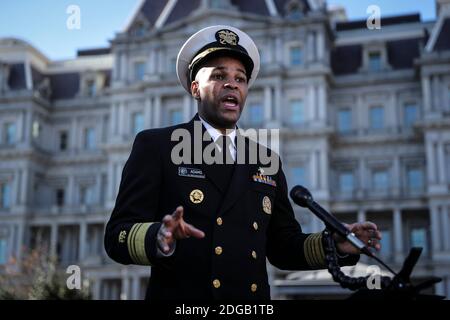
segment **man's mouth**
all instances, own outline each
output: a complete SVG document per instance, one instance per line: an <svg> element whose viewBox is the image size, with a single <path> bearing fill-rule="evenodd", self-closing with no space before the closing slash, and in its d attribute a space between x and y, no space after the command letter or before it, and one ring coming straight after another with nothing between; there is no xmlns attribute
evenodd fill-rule
<svg viewBox="0 0 450 320"><path fill-rule="evenodd" d="M230 110L238 110L239 108L239 103L237 97L236 97L232 95L225 95L221 100L225 109Z"/></svg>

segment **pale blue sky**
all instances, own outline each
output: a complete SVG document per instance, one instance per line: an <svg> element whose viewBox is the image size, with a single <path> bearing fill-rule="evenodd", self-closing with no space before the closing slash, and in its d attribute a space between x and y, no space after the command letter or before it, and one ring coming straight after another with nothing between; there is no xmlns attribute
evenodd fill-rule
<svg viewBox="0 0 450 320"><path fill-rule="evenodd" d="M0 37L16 37L28 41L51 59L62 59L74 57L78 49L108 46L108 40L112 39L115 33L122 30L128 18L140 0L16 0L12 1L6 0L0 0ZM386 16L417 12L421 13L422 20L435 20L435 0L328 0L328 4L339 4L344 6L350 19L367 18L366 10L369 5L375 4L380 7L382 16ZM67 30L66 21L69 16L66 12L67 7L72 4L78 5L81 10L81 30Z"/></svg>

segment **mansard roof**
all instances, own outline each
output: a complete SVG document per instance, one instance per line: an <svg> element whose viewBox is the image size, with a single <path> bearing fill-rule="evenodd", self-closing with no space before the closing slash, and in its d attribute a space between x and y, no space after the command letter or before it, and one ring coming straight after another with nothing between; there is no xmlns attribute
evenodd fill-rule
<svg viewBox="0 0 450 320"><path fill-rule="evenodd" d="M211 7L210 1L200 0L192 0L188 1L178 0L143 0L137 8L132 17L125 30L128 33L135 23L144 22L145 26L151 29L160 27L182 19L190 15L191 13L205 5ZM232 10L236 10L239 12L259 15L268 17L271 16L286 17L289 13L289 8L298 4L303 8L305 12L311 10L315 7L320 7L321 1L317 0L229 0L223 2L228 4Z"/></svg>

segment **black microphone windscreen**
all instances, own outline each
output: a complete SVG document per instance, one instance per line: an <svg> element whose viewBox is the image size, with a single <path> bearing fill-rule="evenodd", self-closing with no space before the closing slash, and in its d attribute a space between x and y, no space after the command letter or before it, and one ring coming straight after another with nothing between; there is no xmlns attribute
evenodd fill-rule
<svg viewBox="0 0 450 320"><path fill-rule="evenodd" d="M302 186L298 185L292 188L290 192L290 196L293 201L298 205L304 207L308 207L308 201L312 200L312 196L308 189Z"/></svg>

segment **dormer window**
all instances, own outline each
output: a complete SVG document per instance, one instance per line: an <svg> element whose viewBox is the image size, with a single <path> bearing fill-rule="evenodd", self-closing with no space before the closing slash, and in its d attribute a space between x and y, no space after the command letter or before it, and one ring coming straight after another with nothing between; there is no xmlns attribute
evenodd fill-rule
<svg viewBox="0 0 450 320"><path fill-rule="evenodd" d="M143 23L142 22L138 22L133 29L133 35L137 37L141 37L144 36L145 32L145 27Z"/></svg>
<svg viewBox="0 0 450 320"><path fill-rule="evenodd" d="M292 1L288 3L286 12L288 13L286 15L288 19L293 20L297 20L301 19L304 15L304 8L303 3L302 3L299 1Z"/></svg>

